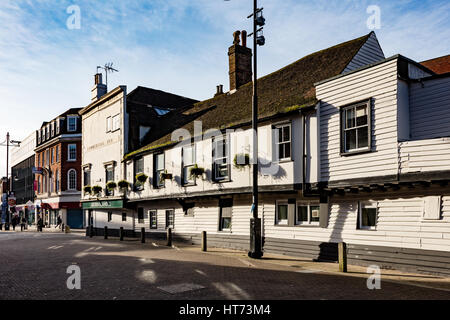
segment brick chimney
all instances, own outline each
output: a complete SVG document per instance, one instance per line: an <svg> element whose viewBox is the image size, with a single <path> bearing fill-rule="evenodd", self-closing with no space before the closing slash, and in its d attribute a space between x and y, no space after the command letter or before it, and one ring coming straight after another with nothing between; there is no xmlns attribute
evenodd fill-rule
<svg viewBox="0 0 450 320"><path fill-rule="evenodd" d="M237 31L233 33L234 38L233 45L229 49L228 53L229 57L229 67L230 87L230 91L233 91L237 89L241 86L247 83L252 81L252 50L246 47L247 36L247 32L245 30L241 32Z"/></svg>
<svg viewBox="0 0 450 320"><path fill-rule="evenodd" d="M102 83L102 75L101 73L97 73L95 76L95 85L93 89L91 90L92 92L92 96L91 101L93 102L99 99L104 95L107 93L107 87L106 85Z"/></svg>

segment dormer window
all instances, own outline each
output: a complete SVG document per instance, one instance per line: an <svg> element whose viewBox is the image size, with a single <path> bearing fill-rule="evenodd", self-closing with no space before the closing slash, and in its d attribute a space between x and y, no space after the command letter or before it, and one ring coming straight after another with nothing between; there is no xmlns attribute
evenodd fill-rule
<svg viewBox="0 0 450 320"><path fill-rule="evenodd" d="M56 133L57 135L60 134L60 119L57 119L56 124Z"/></svg>
<svg viewBox="0 0 450 320"><path fill-rule="evenodd" d="M75 132L77 129L77 117L75 116L68 116L67 119L67 131L70 132Z"/></svg>
<svg viewBox="0 0 450 320"><path fill-rule="evenodd" d="M53 137L55 134L55 124L53 121L51 124L51 136Z"/></svg>

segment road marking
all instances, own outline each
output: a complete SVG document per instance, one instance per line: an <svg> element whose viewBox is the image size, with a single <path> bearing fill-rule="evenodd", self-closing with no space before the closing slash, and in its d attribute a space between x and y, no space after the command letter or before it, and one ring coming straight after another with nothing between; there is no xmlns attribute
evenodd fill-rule
<svg viewBox="0 0 450 320"><path fill-rule="evenodd" d="M324 271L320 270L306 269L301 269L303 270L298 270L295 272L300 273L308 273L306 274L313 273L319 273Z"/></svg>
<svg viewBox="0 0 450 320"><path fill-rule="evenodd" d="M96 248L95 247L94 251L97 251L103 248L100 246Z"/></svg>
<svg viewBox="0 0 450 320"><path fill-rule="evenodd" d="M176 294L203 289L205 288L204 286L192 283L180 283L182 284L178 284L156 287L159 289L170 294Z"/></svg>
<svg viewBox="0 0 450 320"><path fill-rule="evenodd" d="M47 249L52 250L56 250L64 247L62 246L52 246Z"/></svg>
<svg viewBox="0 0 450 320"><path fill-rule="evenodd" d="M156 273L152 270L144 270L137 276L140 280L145 281L151 283L155 283L157 279Z"/></svg>
<svg viewBox="0 0 450 320"><path fill-rule="evenodd" d="M235 284L233 283L213 283L212 285L229 300L249 300L250 298L249 294Z"/></svg>
<svg viewBox="0 0 450 320"><path fill-rule="evenodd" d="M238 258L238 260L244 264L245 265L252 267L256 267L255 265L250 262L243 259Z"/></svg>
<svg viewBox="0 0 450 320"><path fill-rule="evenodd" d="M194 271L201 275L206 276L208 275L204 272L200 270L197 269Z"/></svg>
<svg viewBox="0 0 450 320"><path fill-rule="evenodd" d="M140 258L142 259L138 259L144 264L151 264L155 263L152 259L146 258Z"/></svg>

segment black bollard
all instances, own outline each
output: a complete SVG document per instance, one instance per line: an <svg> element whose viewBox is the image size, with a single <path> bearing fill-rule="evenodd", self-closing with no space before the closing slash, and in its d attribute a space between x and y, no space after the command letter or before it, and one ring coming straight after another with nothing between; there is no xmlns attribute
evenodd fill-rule
<svg viewBox="0 0 450 320"><path fill-rule="evenodd" d="M145 243L145 229L143 226L141 229L141 243Z"/></svg>
<svg viewBox="0 0 450 320"><path fill-rule="evenodd" d="M94 229L93 231L93 227L91 224L89 231L89 237L92 238L93 237Z"/></svg>
<svg viewBox="0 0 450 320"><path fill-rule="evenodd" d="M108 228L106 225L104 228L104 239L108 239Z"/></svg>
<svg viewBox="0 0 450 320"><path fill-rule="evenodd" d="M61 226L61 230L64 234L65 230L65 227L64 222Z"/></svg>
<svg viewBox="0 0 450 320"><path fill-rule="evenodd" d="M119 233L120 241L123 241L124 237L124 231L123 227L120 227Z"/></svg>
<svg viewBox="0 0 450 320"><path fill-rule="evenodd" d="M208 232L204 231L202 233L202 243L201 250L205 252L207 251L207 233Z"/></svg>
<svg viewBox="0 0 450 320"><path fill-rule="evenodd" d="M172 230L173 229L169 228L167 230L167 246L171 246L170 247L172 246Z"/></svg>

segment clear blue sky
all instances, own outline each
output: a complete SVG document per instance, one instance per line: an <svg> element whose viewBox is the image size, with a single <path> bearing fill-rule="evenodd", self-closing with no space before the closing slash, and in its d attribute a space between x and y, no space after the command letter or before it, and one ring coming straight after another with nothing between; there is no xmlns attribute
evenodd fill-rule
<svg viewBox="0 0 450 320"><path fill-rule="evenodd" d="M78 0L0 0L0 143L9 130L13 139L20 140L39 127L42 122L53 118L71 107L83 107L89 103L96 66L111 61L121 71L110 77L110 89L118 85L127 85L129 91L140 85L168 91L201 100L212 97L218 84L224 84L228 88L227 48L231 45L233 31L251 28L247 15L252 11L252 0ZM310 53L369 33L366 23L369 16L366 10L369 5L378 5L381 10L381 29L375 31L387 57L399 53L418 61L450 54L450 4L447 0L419 1L401 0L397 1L313 0L260 0L267 22L265 29L266 44L259 52L260 76L270 73ZM81 29L68 30L66 23L70 15L66 11L70 5L78 5L81 13ZM0 152L0 177L5 173L5 154L3 148Z"/></svg>

